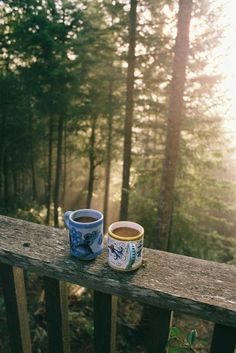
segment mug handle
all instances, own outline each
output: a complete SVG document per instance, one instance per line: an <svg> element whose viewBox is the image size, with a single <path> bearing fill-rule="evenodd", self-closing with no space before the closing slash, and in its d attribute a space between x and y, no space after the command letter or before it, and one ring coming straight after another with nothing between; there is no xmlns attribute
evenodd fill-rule
<svg viewBox="0 0 236 353"><path fill-rule="evenodd" d="M72 212L73 211L67 211L66 213L65 211L64 217L64 221L67 228L69 228L69 217Z"/></svg>
<svg viewBox="0 0 236 353"><path fill-rule="evenodd" d="M129 261L127 267L128 268L132 267L132 266L135 262L137 256L136 249L136 245L135 247L134 243L130 242L128 247L129 253Z"/></svg>

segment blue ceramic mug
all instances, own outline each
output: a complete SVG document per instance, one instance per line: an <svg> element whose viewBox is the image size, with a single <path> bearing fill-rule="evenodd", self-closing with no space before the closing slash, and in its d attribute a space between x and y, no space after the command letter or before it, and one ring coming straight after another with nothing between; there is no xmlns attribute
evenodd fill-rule
<svg viewBox="0 0 236 353"><path fill-rule="evenodd" d="M102 253L103 245L103 214L97 210L91 209L80 209L78 210L65 212L64 216L64 220L65 224L69 231L70 249L71 255L79 259L84 260L90 260L95 258Z"/></svg>

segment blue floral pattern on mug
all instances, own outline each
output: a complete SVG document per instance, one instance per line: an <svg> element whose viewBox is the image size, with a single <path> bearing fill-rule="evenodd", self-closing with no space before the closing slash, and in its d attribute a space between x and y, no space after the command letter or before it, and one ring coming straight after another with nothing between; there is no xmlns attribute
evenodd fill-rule
<svg viewBox="0 0 236 353"><path fill-rule="evenodd" d="M82 237L82 238L84 242L84 244L91 245L93 244L95 239L98 237L98 232L96 231L92 231L94 232L84 234Z"/></svg>
<svg viewBox="0 0 236 353"><path fill-rule="evenodd" d="M78 256L79 252L78 246L81 244L81 236L82 234L78 231L77 231L73 228L69 230L70 242L71 253L75 256Z"/></svg>

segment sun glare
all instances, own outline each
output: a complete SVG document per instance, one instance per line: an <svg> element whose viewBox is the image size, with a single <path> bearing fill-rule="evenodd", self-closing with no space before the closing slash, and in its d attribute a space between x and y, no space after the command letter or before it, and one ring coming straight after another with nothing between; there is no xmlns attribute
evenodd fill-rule
<svg viewBox="0 0 236 353"><path fill-rule="evenodd" d="M224 8L224 14L222 24L225 29L224 41L223 39L222 45L219 49L219 71L224 75L224 79L221 86L222 91L226 97L229 103L229 105L226 110L225 123L226 129L228 133L232 135L232 141L234 146L236 147L236 44L235 40L236 36L236 23L235 19L236 7L236 0L229 0L225 1ZM221 4L221 0L215 0Z"/></svg>

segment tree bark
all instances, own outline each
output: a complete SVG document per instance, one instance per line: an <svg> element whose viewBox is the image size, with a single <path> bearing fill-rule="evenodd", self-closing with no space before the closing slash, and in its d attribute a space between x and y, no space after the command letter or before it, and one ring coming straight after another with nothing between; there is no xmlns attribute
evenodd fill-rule
<svg viewBox="0 0 236 353"><path fill-rule="evenodd" d="M57 227L59 226L58 214L58 210L60 197L60 190L62 166L62 151L63 131L63 115L61 114L58 121L58 126L57 147L57 152L56 171L55 175L54 196L54 201L53 199L54 205L54 226Z"/></svg>
<svg viewBox="0 0 236 353"><path fill-rule="evenodd" d="M63 174L62 191L62 198L61 196L63 207L65 203L66 191L67 173L67 133L65 123L64 126L63 143Z"/></svg>
<svg viewBox="0 0 236 353"><path fill-rule="evenodd" d="M134 91L134 81L135 59L135 53L136 31L136 18L137 0L130 0L129 28L129 39L128 62L127 80L126 89L126 110L125 115L124 138L123 163L122 187L121 194L120 217L121 220L126 220L128 215L128 214L130 183L131 154L132 146L132 135L133 115L134 101L133 103Z"/></svg>
<svg viewBox="0 0 236 353"><path fill-rule="evenodd" d="M8 174L9 167L9 162L8 160L6 150L3 156L3 178L4 196L4 206L7 211L9 207L9 172Z"/></svg>
<svg viewBox="0 0 236 353"><path fill-rule="evenodd" d="M88 190L86 204L86 208L90 208L93 194L93 190L95 175L96 162L95 149L96 136L95 135L96 128L97 116L94 116L92 119L92 123L90 139L89 148L89 171Z"/></svg>
<svg viewBox="0 0 236 353"><path fill-rule="evenodd" d="M174 55L172 80L169 103L169 107L165 153L158 205L157 222L157 236L155 239L153 246L158 249L163 250L167 250L170 236L171 224L174 202L174 192L176 175L176 171L179 151L180 135L183 117L182 118L183 100L184 88L187 62L189 45L189 33L192 5L192 0L179 0L179 6L177 32Z"/></svg>
<svg viewBox="0 0 236 353"><path fill-rule="evenodd" d="M112 144L112 139L113 119L113 82L111 81L109 86L108 105L108 114L107 118L108 122L108 134L106 152L106 162L105 177L105 181L104 202L103 209L104 217L104 229L106 229L106 225L108 216L109 196L110 182L111 160Z"/></svg>
<svg viewBox="0 0 236 353"><path fill-rule="evenodd" d="M63 162L63 176L62 193L62 202L64 207L64 204L66 195L66 191L67 175L67 133L66 124L64 124L64 128L63 143L63 151L64 149L63 157L64 155Z"/></svg>
<svg viewBox="0 0 236 353"><path fill-rule="evenodd" d="M3 205L4 203L4 171L4 157L5 151L4 153L5 147L5 134L6 118L6 114L5 109L2 109L1 133L0 148L0 204Z"/></svg>
<svg viewBox="0 0 236 353"><path fill-rule="evenodd" d="M53 130L53 118L50 114L49 123L49 127L48 146L48 171L47 180L46 201L47 207L46 224L49 224L50 222L50 209L51 203L52 183L52 156Z"/></svg>
<svg viewBox="0 0 236 353"><path fill-rule="evenodd" d="M30 113L29 119L30 131L30 139L31 157L30 155L31 161L31 166L32 184L32 198L34 202L37 198L37 194L36 179L35 167L34 152L33 135L32 117Z"/></svg>
<svg viewBox="0 0 236 353"><path fill-rule="evenodd" d="M19 195L18 192L18 180L19 170L17 170L17 159L16 152L14 149L12 152L11 168L13 189L13 194L14 200L17 200Z"/></svg>
<svg viewBox="0 0 236 353"><path fill-rule="evenodd" d="M22 170L21 173L21 192L19 192L23 195L25 194L26 188L26 183L25 170Z"/></svg>

